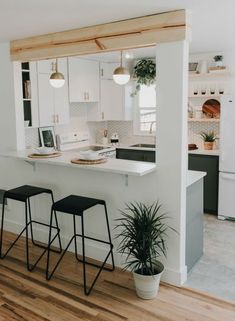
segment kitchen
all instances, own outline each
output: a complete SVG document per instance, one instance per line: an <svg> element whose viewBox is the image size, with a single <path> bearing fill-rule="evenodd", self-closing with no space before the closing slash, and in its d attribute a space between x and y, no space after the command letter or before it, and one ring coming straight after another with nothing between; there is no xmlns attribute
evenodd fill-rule
<svg viewBox="0 0 235 321"><path fill-rule="evenodd" d="M24 118L22 92L22 82L13 83L12 74L16 73L16 78L22 80L22 67L21 62L25 61L20 50L21 58L12 64L9 53L9 43L1 46L1 69L5 87L0 88L4 103L10 107L4 109L5 118L1 120L0 128L3 141L1 145L3 152L1 151L2 189L8 189L26 182L52 188L57 199L69 194L87 195L97 198L105 199L110 209L112 226L116 223L114 221L119 215L119 211L125 203L134 200L149 202L156 201L156 190L160 199L175 218L172 224L180 235L169 235L169 245L167 264L168 266L163 277L174 284L182 284L187 276L187 270L185 264L185 231L177 214L178 212L184 221L184 206L182 201L186 196L186 185L203 179L204 173L188 173L188 183L186 175L186 160L181 154L182 149L186 151L186 124L187 108L182 109L182 113L177 110L173 111L173 124L178 119L180 135L175 135L175 129L172 137L165 136L165 121L169 122L168 111L169 106L176 102L178 106L186 106L185 95L187 91L187 84L184 80L187 76L188 59L187 52L187 41L178 41L157 46L157 60L162 62L158 67L158 74L162 81L159 80L159 89L162 85L159 97L162 106L166 105L166 108L160 108L158 117L162 120L162 125L156 126L158 140L158 159L157 164L150 162L135 162L123 159L109 159L104 164L84 165L72 164L68 151L62 157L43 159L29 159L25 147L34 145L26 141L26 132L31 131L35 133L32 139L38 139L37 129L30 128L31 123L24 124L31 119ZM47 94L39 97L46 105L48 101L60 103L62 99L58 95L52 96L53 89L48 81L52 72L50 66L43 64L39 78ZM57 121L67 117L66 107L62 104L63 116L59 115L59 108L54 112L54 103L43 112L41 118L48 122ZM71 120L73 128L63 132L70 132L79 129L81 134L86 132L83 122L83 127L77 122L74 128L74 120L81 111L81 117L86 117L86 107L80 110L71 106ZM10 230L16 232L21 224L23 212L15 219L14 214L15 207L12 203L8 212L8 225ZM94 237L103 236L104 227L89 225L89 231ZM91 245L90 249L93 259L100 259L103 250ZM173 136L175 142L173 150L175 155L173 164L167 144L168 139L172 142ZM102 119L98 104L89 103L88 111L94 108L93 117L98 113ZM95 97L95 93L91 95L87 89L83 89L82 99L85 100L89 97ZM70 231L68 223L64 221L64 234L65 240ZM47 216L43 218L40 210L35 203L36 217L46 220ZM174 186L182 183L182 188L169 192L168 185ZM36 112L32 124L39 119L37 108L32 108ZM121 259L116 253L116 266L121 265ZM6 140L3 139L5 131L12 128ZM58 65L58 71L66 75L66 70ZM172 86L172 94L170 98L165 92ZM174 52L169 59L165 59L166 53L171 56L171 46ZM46 239L41 230L37 238ZM41 200L41 211L47 203ZM38 95L32 90L31 95L33 101L37 103L38 99L33 100L33 94ZM9 165L11 169L11 176L7 175ZM130 144L142 143L139 139ZM185 15L179 11L179 19ZM150 143L154 143L154 138L150 137ZM120 64L120 50L118 59L117 63ZM150 190L146 191L144 186L148 186ZM28 72L27 65L23 72ZM171 74L174 69L175 79ZM19 70L11 68L16 65ZM118 130L112 130L108 132L114 133ZM185 38L183 31L180 37ZM77 157L77 153L74 154L70 156ZM155 21L155 17L148 18ZM176 80L179 87L175 86ZM147 37L146 42L151 41ZM153 36L155 40L155 30ZM171 76L167 78L167 73ZM99 73L95 78L99 78ZM48 80L43 82L43 78ZM172 81L171 85L168 78ZM66 88L66 84L62 89Z"/></svg>
<svg viewBox="0 0 235 321"><path fill-rule="evenodd" d="M17 140L17 152L8 152L3 156L7 158L8 165L1 159L3 169L7 172L9 163L12 169L11 178L3 176L3 184L5 188L19 184L24 181L37 182L45 186L52 186L58 199L69 192L98 196L108 200L108 204L113 211L112 218L118 215L117 211L124 202L133 199L151 200L156 198L156 190L161 199L168 199L167 208L174 213L180 209L181 205L176 198L175 192L170 195L169 186L182 184L182 189L186 182L181 177L184 167L178 166L183 162L176 149L184 149L186 137L174 138L174 131L182 131L186 126L186 113L179 115L167 108L160 117L164 121L164 125L155 126L155 121L151 118L146 124L142 124L144 129L140 135L132 135L140 130L130 117L134 98L130 96L131 90L124 92L128 87L116 87L119 95L107 88L113 88L112 72L108 72L107 79L99 65L106 62L88 59L90 64L85 63L87 57L78 58L58 59L58 70L68 79L66 92L66 83L62 88L63 94L52 90L48 83L48 79L52 72L52 64L48 61L31 62L28 66L14 61L14 75L19 81L14 83L15 99L18 112L16 116ZM175 102L185 104L185 100L181 96L181 87L174 89L175 79L169 82L173 69L176 74L176 78L182 80L181 72L175 66L182 62L178 56L187 56L187 52L182 46L173 43L166 48L162 48L157 54L157 61L161 61L161 67L158 66L159 77L164 83L164 93L170 89L173 94L166 102L172 106ZM187 272L184 262L184 255L185 232L183 226L177 220L174 227L181 233L179 238L175 235L171 235L171 246L169 250L165 280L174 284L181 284L185 281ZM95 165L71 165L71 158L78 158L76 150L84 147L102 145L108 133L108 143L119 144L116 150L117 160L110 158L105 164ZM66 150L61 157L56 158L32 160L28 158L29 151L25 151L25 147L33 149L32 154L39 145L38 127L46 127L46 136L52 137L50 141L57 142L50 127L54 127L62 151ZM81 79L85 80L87 75L90 77L85 85L75 79L75 88L81 88L81 93L73 89L73 74L76 78L76 64L69 65L69 61L81 60L84 70ZM22 92L22 73L30 74L31 95L24 96ZM102 103L102 79L105 86L103 101L107 100L110 107L110 98L114 103L112 113L108 107L109 116L106 117L105 107ZM103 249L91 248L87 251L95 258L100 259ZM90 230L94 236L103 234L102 226L91 226ZM168 177L155 170L160 163L168 173ZM115 52L115 58L106 64L113 62L119 67L120 52ZM138 107L148 108L152 117L154 108L152 104ZM151 145L155 145L155 135L157 148L157 163L154 162L155 150ZM102 153L113 152L113 148L105 144L105 148ZM200 181L200 189L204 173L199 175L194 182ZM175 162L176 167L172 167L172 153L176 155ZM88 70L93 64L98 72L94 74L94 70ZM144 53L143 57L154 57L154 53L149 55ZM30 64L37 73L31 74ZM143 194L144 186L148 186L149 190ZM130 163L130 158L141 162ZM170 49L174 49L174 55L169 54ZM80 174L75 178L75 168ZM183 88L185 93L187 86L184 82ZM163 68L168 75L163 77ZM187 57L182 63L187 65ZM178 124L174 130L175 123L178 118ZM41 234L39 238L43 239L45 235ZM177 165L180 172L176 174ZM121 265L118 257L116 263ZM167 51L168 57L167 62L165 57ZM166 132L166 124L170 126ZM41 137L45 136L41 129ZM9 225L15 220L11 218ZM33 80L36 84L33 90ZM170 144L175 139L176 144ZM63 226L67 229L65 220ZM12 224L11 229L17 228ZM122 54L131 54L127 51ZM188 177L194 174L189 172ZM171 114L173 119L168 119ZM172 146L171 152L168 146Z"/></svg>
<svg viewBox="0 0 235 321"><path fill-rule="evenodd" d="M120 65L120 54L129 72L133 76L135 66L139 61L148 60L153 61L155 47L150 47L126 51L122 53L116 52L72 58L64 59L58 59L58 70L64 74L68 84L59 89L53 89L56 96L60 90L64 93L59 95L63 98L57 100L57 114L61 109L63 114L55 115L55 101L53 106L52 87L48 87L48 80L54 68L55 60L40 61L36 63L30 63L23 72L30 72L30 79L35 80L38 88L38 104L31 99L31 104L39 109L39 116L38 123L24 116L25 132L25 142L28 152L23 152L21 158L26 159L31 150L35 152L43 138L43 131L53 130L50 142L43 142L43 146L56 146L58 150L63 152L63 159L68 163L73 159L78 158L79 153L92 157L104 157L155 163L156 121L156 101L155 88L143 88L137 94L133 95L136 83L132 78L126 86L117 85L113 80L113 71ZM199 111L205 101L211 98L222 99L222 94L226 97L231 91L232 78L231 73L231 66L226 66L226 71L222 70L215 74L209 74L208 68L214 65L213 58L216 53L190 55L190 61L199 61L197 73L190 73L189 82L189 99L191 103L188 121L189 126L188 135L188 144L194 143L198 149L189 151L189 169L208 173L204 178L204 213L208 213L218 215L219 195L219 153L220 115L211 116ZM203 217L198 215L194 225L187 228L186 245L186 261L189 272L193 275L192 269L203 253ZM77 88L84 88L79 76L87 62L92 68L88 75L96 78L96 82L90 80L86 82L92 85L88 95L88 89L83 93L77 93ZM217 138L212 150L204 150L201 132L214 131ZM193 92L195 85L197 90L206 86L207 91L215 87L217 91L211 95L210 92L196 96ZM24 87L21 80L22 69L18 63L18 77L16 82L19 89ZM123 172L123 164L114 171L125 174L125 186L129 183L128 174ZM156 165L146 164L145 173L153 171ZM147 108L147 118L143 115L141 123L140 112ZM224 92L218 96L218 89L222 81ZM206 61L207 66L206 73L199 69ZM32 75L31 70L37 70L39 76ZM192 286L196 286L189 277L188 283ZM95 87L99 88L96 94L92 93ZM29 115L38 115L33 109ZM196 248L192 246L196 239L198 244ZM23 97L18 97L17 101L25 101ZM82 80L87 76L86 71L82 76ZM42 126L38 133L38 124ZM192 208L189 207L188 212L192 212ZM227 56L225 62L230 62ZM36 88L31 95L36 94ZM50 98L45 101L43 97ZM41 74L45 81L41 80ZM50 163L54 159L48 159ZM55 163L60 160L55 159ZM188 221L192 220L188 216ZM191 114L193 108L193 117Z"/></svg>

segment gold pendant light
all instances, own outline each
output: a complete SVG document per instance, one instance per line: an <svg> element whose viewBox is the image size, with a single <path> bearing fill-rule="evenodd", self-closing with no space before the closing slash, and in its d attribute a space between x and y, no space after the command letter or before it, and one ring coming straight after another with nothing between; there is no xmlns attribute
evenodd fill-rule
<svg viewBox="0 0 235 321"><path fill-rule="evenodd" d="M49 82L50 82L51 86L55 88L59 88L63 87L63 86L65 82L64 75L62 73L58 72L58 61L57 58L55 63L53 63L53 73L51 74Z"/></svg>
<svg viewBox="0 0 235 321"><path fill-rule="evenodd" d="M122 50L121 53L121 63L120 67L116 68L113 73L113 78L114 82L120 85L124 85L127 84L130 79L130 75L128 70L127 69L123 67L122 62Z"/></svg>

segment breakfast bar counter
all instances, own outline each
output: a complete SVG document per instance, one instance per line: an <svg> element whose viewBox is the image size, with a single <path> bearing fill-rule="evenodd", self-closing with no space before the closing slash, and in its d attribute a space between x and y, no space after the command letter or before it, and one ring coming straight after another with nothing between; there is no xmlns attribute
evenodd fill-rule
<svg viewBox="0 0 235 321"><path fill-rule="evenodd" d="M33 150L24 150L22 151L16 151L4 152L0 153L0 156L4 157L17 159L25 161L34 165L38 163L45 164L63 166L72 167L89 170L96 171L106 172L125 175L142 176L150 173L156 170L156 164L154 163L141 162L137 161L132 161L120 159L108 158L106 163L98 164L91 164L87 165L83 164L73 164L70 160L78 158L78 153L73 151L62 152L61 156L52 158L38 158L33 159L28 157L28 155L32 154Z"/></svg>

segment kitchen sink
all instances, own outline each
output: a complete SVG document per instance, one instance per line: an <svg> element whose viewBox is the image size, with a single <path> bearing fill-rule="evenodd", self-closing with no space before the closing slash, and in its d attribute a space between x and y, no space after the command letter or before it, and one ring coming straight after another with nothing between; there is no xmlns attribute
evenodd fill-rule
<svg viewBox="0 0 235 321"><path fill-rule="evenodd" d="M142 148L140 147L145 148L155 148L156 147L155 144L137 144L129 146L132 147L139 147Z"/></svg>

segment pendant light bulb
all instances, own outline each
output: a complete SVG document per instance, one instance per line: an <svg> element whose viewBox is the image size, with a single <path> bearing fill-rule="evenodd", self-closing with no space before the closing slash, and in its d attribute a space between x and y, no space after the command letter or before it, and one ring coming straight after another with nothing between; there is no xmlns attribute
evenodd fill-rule
<svg viewBox="0 0 235 321"><path fill-rule="evenodd" d="M52 87L56 88L60 88L64 86L65 82L64 75L62 73L58 72L58 62L56 58L55 69L55 71L51 74L50 79L49 81Z"/></svg>
<svg viewBox="0 0 235 321"><path fill-rule="evenodd" d="M120 85L124 85L127 84L130 79L130 75L128 70L122 66L122 51L121 54L121 63L120 67L116 68L113 73L113 78L114 82Z"/></svg>

